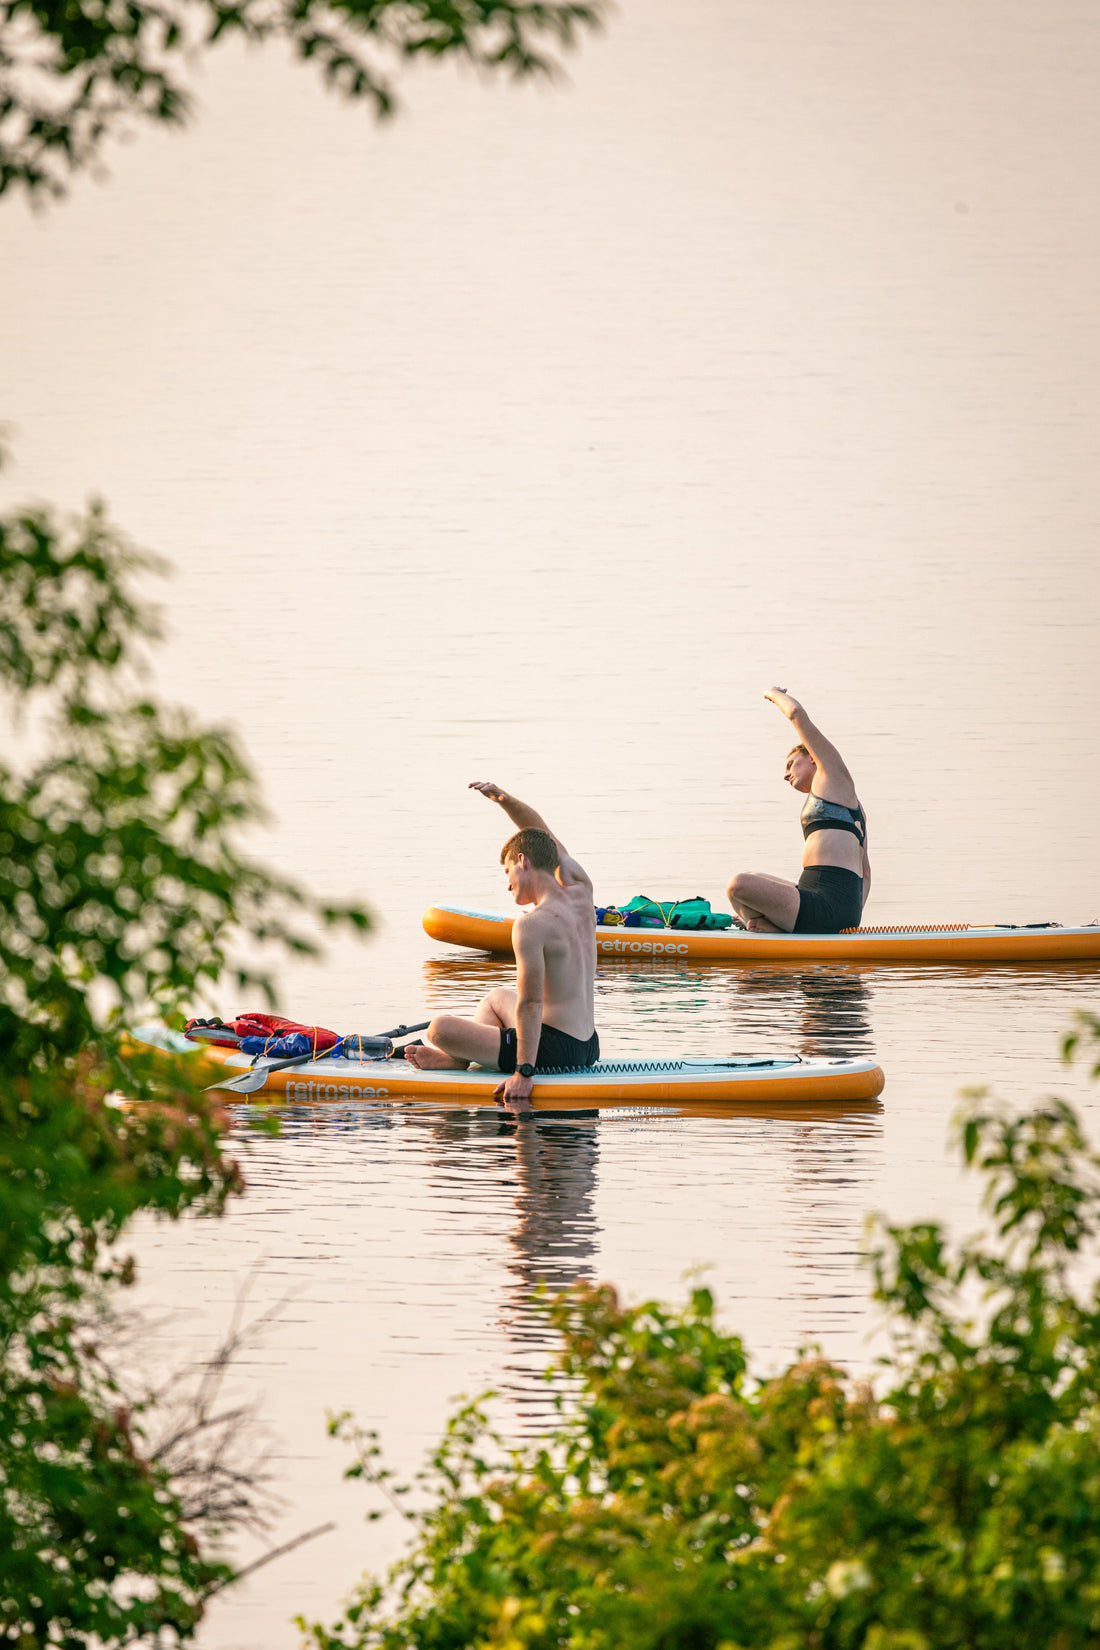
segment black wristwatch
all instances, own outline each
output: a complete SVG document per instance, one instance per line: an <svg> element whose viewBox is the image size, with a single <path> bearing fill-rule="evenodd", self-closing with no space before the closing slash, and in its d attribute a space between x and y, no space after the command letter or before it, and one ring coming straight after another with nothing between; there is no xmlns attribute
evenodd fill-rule
<svg viewBox="0 0 1100 1650"><path fill-rule="evenodd" d="M523 1063L516 1068L519 1075L526 1079L531 1079L535 1074L535 1066L529 1063Z"/></svg>

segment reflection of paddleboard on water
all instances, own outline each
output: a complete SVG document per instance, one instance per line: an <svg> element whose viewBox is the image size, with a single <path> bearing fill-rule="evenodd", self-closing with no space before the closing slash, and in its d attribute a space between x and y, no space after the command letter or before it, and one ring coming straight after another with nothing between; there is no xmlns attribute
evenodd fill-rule
<svg viewBox="0 0 1100 1650"><path fill-rule="evenodd" d="M786 1053L769 1057L609 1059L580 1071L536 1073L531 1100L533 1108L557 1110L635 1102L685 1104L714 1101L804 1103L868 1100L882 1092L885 1074L871 1059L805 1059ZM501 1072L487 1069L420 1071L399 1057L364 1060L325 1056L267 1068L257 1097L289 1102L428 1099L489 1104L502 1080ZM217 1074L224 1071L225 1085L260 1071L260 1065L238 1050L197 1041L159 1027L144 1027L133 1033L134 1042L178 1054L202 1056L204 1080L212 1087L223 1088Z"/></svg>
<svg viewBox="0 0 1100 1650"><path fill-rule="evenodd" d="M759 933L736 929L690 931L677 927L656 929L598 925L595 930L597 953L601 960L653 958L668 961L817 961L990 962L1042 962L1100 959L1100 924L1065 926L1057 924L973 926L961 923L867 927L834 934ZM433 939L459 946L511 955L512 914L433 904L424 914L423 927Z"/></svg>

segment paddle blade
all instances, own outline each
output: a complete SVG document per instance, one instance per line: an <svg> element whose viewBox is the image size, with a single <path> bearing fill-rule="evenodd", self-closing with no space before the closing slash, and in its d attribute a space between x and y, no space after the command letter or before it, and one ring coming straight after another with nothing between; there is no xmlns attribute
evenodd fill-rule
<svg viewBox="0 0 1100 1650"><path fill-rule="evenodd" d="M223 1091L242 1094L256 1092L265 1085L270 1067L254 1067L232 1078L220 1081L208 1086L204 1092Z"/></svg>

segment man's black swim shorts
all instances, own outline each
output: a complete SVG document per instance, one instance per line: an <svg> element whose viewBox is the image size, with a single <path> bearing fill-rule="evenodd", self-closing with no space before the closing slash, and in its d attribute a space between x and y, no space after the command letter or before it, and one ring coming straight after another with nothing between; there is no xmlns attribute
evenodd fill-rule
<svg viewBox="0 0 1100 1650"><path fill-rule="evenodd" d="M600 1053L598 1034L594 1031L589 1039L583 1041L543 1022L535 1065L537 1071L586 1069L598 1061ZM508 1075L516 1070L517 1034L515 1027L501 1030L498 1063L499 1070Z"/></svg>

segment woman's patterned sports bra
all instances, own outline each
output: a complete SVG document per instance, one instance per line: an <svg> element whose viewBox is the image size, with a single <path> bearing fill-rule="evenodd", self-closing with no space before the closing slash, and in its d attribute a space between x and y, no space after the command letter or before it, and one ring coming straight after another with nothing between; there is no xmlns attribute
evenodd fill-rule
<svg viewBox="0 0 1100 1650"><path fill-rule="evenodd" d="M854 810L842 805L830 802L810 793L799 816L804 838L808 838L813 832L824 829L838 829L854 834L862 847L866 842L866 818L858 802Z"/></svg>

